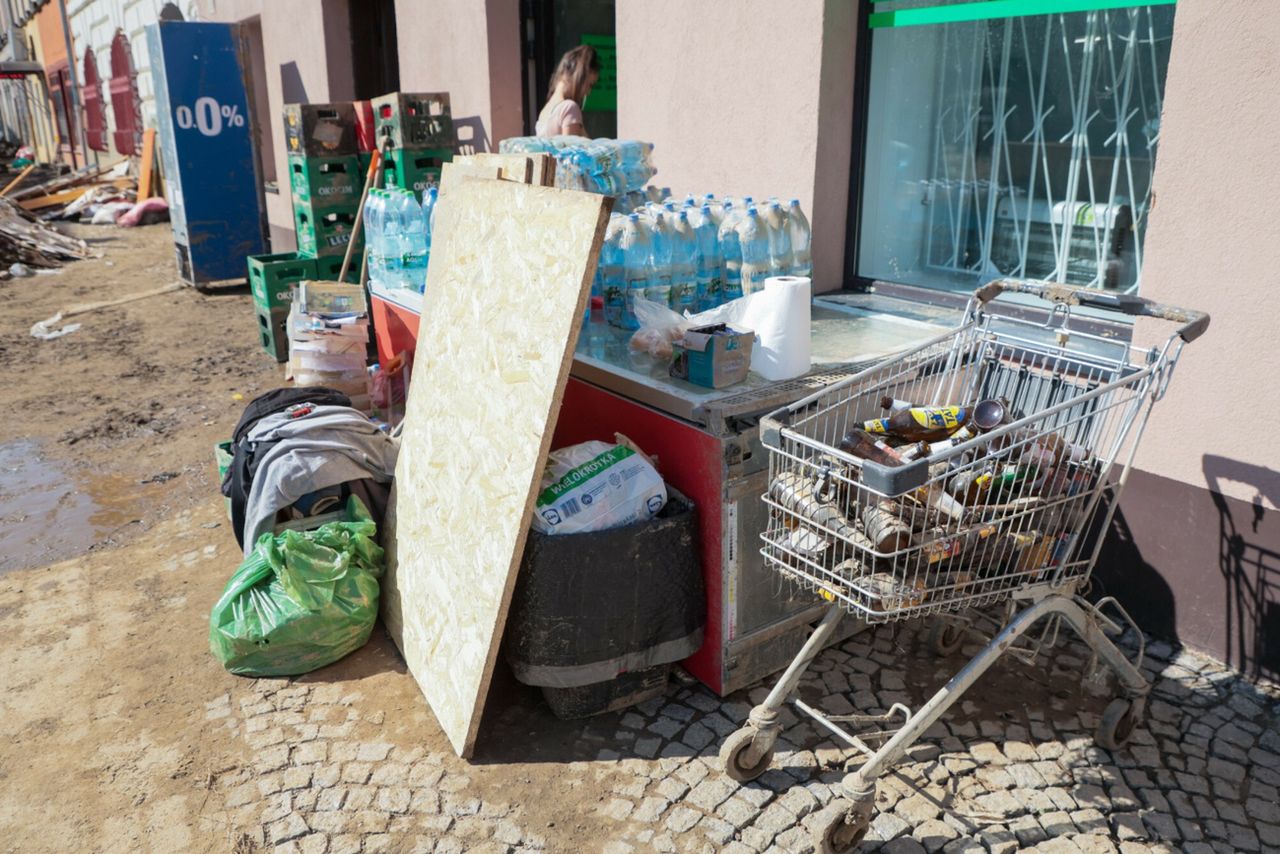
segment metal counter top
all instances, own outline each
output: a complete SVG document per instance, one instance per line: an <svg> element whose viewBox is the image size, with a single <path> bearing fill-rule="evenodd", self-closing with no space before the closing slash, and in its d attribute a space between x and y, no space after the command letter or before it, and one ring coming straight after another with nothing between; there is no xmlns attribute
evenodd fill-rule
<svg viewBox="0 0 1280 854"><path fill-rule="evenodd" d="M606 326L583 331L571 370L573 376L703 427L718 435L734 432L731 421L768 413L861 370L866 366L941 333L958 319L951 313L940 312L914 316L875 305L861 305L842 296L815 298L812 312L811 371L800 379L772 382L752 372L744 382L725 389L713 390L668 377L665 366L655 366L649 358L633 359L627 345L632 332Z"/></svg>

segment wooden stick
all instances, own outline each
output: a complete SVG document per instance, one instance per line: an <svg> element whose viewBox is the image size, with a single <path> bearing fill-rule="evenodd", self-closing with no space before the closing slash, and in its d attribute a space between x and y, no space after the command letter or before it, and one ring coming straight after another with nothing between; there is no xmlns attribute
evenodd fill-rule
<svg viewBox="0 0 1280 854"><path fill-rule="evenodd" d="M137 201L143 201L151 196L154 167L155 146L156 132L154 128L149 128L144 131L143 144L138 180Z"/></svg>
<svg viewBox="0 0 1280 854"><path fill-rule="evenodd" d="M363 217L366 200L380 171L382 155L380 150L374 150L370 163L352 230L351 237L345 252L339 276L339 282L344 282L350 266L355 246L359 237L363 222Z"/></svg>
<svg viewBox="0 0 1280 854"><path fill-rule="evenodd" d="M36 164L32 163L20 172L21 173L2 189L0 189L0 196L6 196L10 190L14 188L19 183L34 169Z"/></svg>

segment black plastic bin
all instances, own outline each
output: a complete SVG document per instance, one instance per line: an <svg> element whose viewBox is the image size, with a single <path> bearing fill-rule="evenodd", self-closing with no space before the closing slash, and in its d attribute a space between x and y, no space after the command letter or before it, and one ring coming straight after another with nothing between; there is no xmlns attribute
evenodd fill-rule
<svg viewBox="0 0 1280 854"><path fill-rule="evenodd" d="M526 545L505 635L505 655L518 681L541 688L554 713L562 719L576 719L627 707L663 693L671 664L689 656L701 646L706 609L694 504L668 486L668 503L655 518L639 524L597 532L550 536L531 531Z"/></svg>

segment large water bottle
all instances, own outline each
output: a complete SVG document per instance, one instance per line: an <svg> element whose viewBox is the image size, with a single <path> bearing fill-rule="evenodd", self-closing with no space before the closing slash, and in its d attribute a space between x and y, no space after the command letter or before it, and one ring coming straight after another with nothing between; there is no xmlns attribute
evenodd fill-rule
<svg viewBox="0 0 1280 854"><path fill-rule="evenodd" d="M723 301L723 264L717 230L710 205L703 205L700 209L700 217L694 228L694 232L698 251L696 276L697 286L697 311L704 311L717 306Z"/></svg>
<svg viewBox="0 0 1280 854"><path fill-rule="evenodd" d="M381 235L382 266L385 286L389 288L405 288L405 279L403 273L403 216L395 193L391 190L385 189L380 191L383 209Z"/></svg>
<svg viewBox="0 0 1280 854"><path fill-rule="evenodd" d="M431 236L435 229L435 202L439 200L439 187L428 187L422 194L422 224L424 224L426 237L426 262L422 267L423 273L431 267Z"/></svg>
<svg viewBox="0 0 1280 854"><path fill-rule="evenodd" d="M809 277L812 273L811 242L811 233L810 224L801 209L799 199L791 199L788 208L788 223L793 256L792 275Z"/></svg>
<svg viewBox="0 0 1280 854"><path fill-rule="evenodd" d="M746 215L737 227L741 256L741 285L744 296L763 290L765 279L771 275L769 236L767 227L753 205L747 209Z"/></svg>
<svg viewBox="0 0 1280 854"><path fill-rule="evenodd" d="M776 201L771 201L763 218L769 228L771 275L790 275L794 264L787 210Z"/></svg>
<svg viewBox="0 0 1280 854"><path fill-rule="evenodd" d="M647 297L651 301L670 306L673 280L672 271L673 246L674 240L670 222L664 211L655 214L650 230L651 244L651 271Z"/></svg>
<svg viewBox="0 0 1280 854"><path fill-rule="evenodd" d="M604 318L610 325L622 327L627 301L627 283L624 256L621 247L622 232L629 217L611 214L602 247L599 268L603 294Z"/></svg>
<svg viewBox="0 0 1280 854"><path fill-rule="evenodd" d="M424 292L428 251L426 234L427 228L423 213L412 190L402 189L396 192L397 202L401 215L403 225L402 238L402 264L405 287L420 293Z"/></svg>
<svg viewBox="0 0 1280 854"><path fill-rule="evenodd" d="M365 202L363 221L363 227L366 237L368 280L383 286L387 285L384 261L385 249L385 203L382 190L374 189L368 195Z"/></svg>
<svg viewBox="0 0 1280 854"><path fill-rule="evenodd" d="M697 272L698 260L698 241L686 210L682 210L676 215L672 229L672 273L671 306L675 311L682 314L686 311L693 312L697 310L698 302Z"/></svg>
<svg viewBox="0 0 1280 854"><path fill-rule="evenodd" d="M619 236L619 249L623 265L623 274L625 278L625 303L620 322L621 327L628 329L640 328L634 312L637 297L645 297L651 280L652 248L648 229L642 224L638 215L633 213L628 216Z"/></svg>
<svg viewBox="0 0 1280 854"><path fill-rule="evenodd" d="M744 295L742 283L742 258L740 241L737 231L737 226L742 216L738 209L726 202L724 215L718 228L717 235L723 261L723 280L724 302L736 299Z"/></svg>

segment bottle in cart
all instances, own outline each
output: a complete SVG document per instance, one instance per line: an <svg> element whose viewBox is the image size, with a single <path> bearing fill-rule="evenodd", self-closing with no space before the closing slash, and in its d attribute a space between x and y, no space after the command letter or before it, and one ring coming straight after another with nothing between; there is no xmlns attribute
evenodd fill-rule
<svg viewBox="0 0 1280 854"><path fill-rule="evenodd" d="M798 199L791 199L788 206L788 224L793 261L791 275L808 277L812 275L811 243L811 231L809 223L802 210Z"/></svg>
<svg viewBox="0 0 1280 854"><path fill-rule="evenodd" d="M972 407L952 406L914 407L896 412L888 418L874 419L864 422L863 428L869 433L887 435L910 442L937 442L949 438L960 429L971 423L980 430L991 430L1002 422L1006 410L999 400L984 400Z"/></svg>

